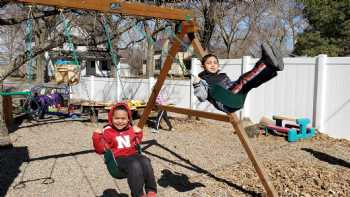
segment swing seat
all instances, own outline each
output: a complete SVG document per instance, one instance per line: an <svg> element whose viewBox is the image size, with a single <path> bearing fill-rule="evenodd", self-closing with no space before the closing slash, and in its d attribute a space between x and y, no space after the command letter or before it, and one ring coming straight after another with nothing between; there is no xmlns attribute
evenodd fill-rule
<svg viewBox="0 0 350 197"><path fill-rule="evenodd" d="M217 101L223 104L224 105L232 108L239 109L243 108L244 104L247 94L244 94L240 93L234 94L230 91L226 89L219 85L215 84L213 86L209 88L209 91L212 97Z"/></svg>
<svg viewBox="0 0 350 197"><path fill-rule="evenodd" d="M56 82L57 84L66 83L70 85L75 85L79 83L80 79L80 72L77 68L77 65L71 64L66 64L62 65L55 65L55 76Z"/></svg>
<svg viewBox="0 0 350 197"><path fill-rule="evenodd" d="M107 169L109 173L113 178L120 179L126 178L126 173L122 171L118 168L118 165L116 161L112 151L109 149L107 150L106 150L104 154L104 158Z"/></svg>
<svg viewBox="0 0 350 197"><path fill-rule="evenodd" d="M107 149L104 154L104 158L107 169L110 175L114 178L119 179L123 179L127 177L126 173L123 171L119 169L118 164L115 159L114 155L111 149ZM142 154L142 150L141 145L137 144L136 147L138 154Z"/></svg>
<svg viewBox="0 0 350 197"><path fill-rule="evenodd" d="M0 96L13 96L22 95L27 96L32 94L32 92L30 91L20 91L18 92L0 92Z"/></svg>

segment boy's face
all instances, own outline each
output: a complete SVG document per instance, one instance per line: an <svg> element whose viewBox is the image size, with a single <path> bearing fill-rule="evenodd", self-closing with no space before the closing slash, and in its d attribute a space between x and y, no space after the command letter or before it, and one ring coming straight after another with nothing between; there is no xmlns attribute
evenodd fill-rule
<svg viewBox="0 0 350 197"><path fill-rule="evenodd" d="M127 127L129 123L128 112L124 110L115 110L113 114L112 121L113 126L114 126L119 130L121 130Z"/></svg>
<svg viewBox="0 0 350 197"><path fill-rule="evenodd" d="M217 73L219 69L219 65L217 59L213 56L212 56L208 58L205 62L203 66L205 70L211 73Z"/></svg>

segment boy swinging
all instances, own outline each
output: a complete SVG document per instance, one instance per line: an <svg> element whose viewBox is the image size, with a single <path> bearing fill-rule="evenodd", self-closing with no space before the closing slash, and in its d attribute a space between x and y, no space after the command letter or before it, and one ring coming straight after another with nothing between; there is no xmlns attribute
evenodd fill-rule
<svg viewBox="0 0 350 197"><path fill-rule="evenodd" d="M220 73L218 59L214 54L208 54L203 57L201 61L204 71L198 74L199 78L195 79L193 84L194 88L194 93L200 102L207 100L218 110L228 113L234 112L242 108L246 95L251 89L255 88L277 76L277 71L282 71L284 68L283 58L279 51L274 47L266 43L261 45L262 52L262 56L259 61L255 64L254 68L240 76L238 80L233 81L224 73ZM241 105L236 103L240 99ZM232 98L232 100L228 100L227 98Z"/></svg>

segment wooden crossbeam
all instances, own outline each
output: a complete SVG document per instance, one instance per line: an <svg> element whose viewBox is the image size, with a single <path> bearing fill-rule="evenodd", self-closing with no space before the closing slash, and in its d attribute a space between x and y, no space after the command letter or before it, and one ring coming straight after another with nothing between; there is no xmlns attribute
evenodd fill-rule
<svg viewBox="0 0 350 197"><path fill-rule="evenodd" d="M48 6L52 6L60 8L70 8L77 9L92 10L105 13L115 13L132 16L137 16L157 18L163 19L178 20L183 21L187 20L188 21L193 19L194 15L192 11L183 9L171 8L162 7L149 5L143 3L127 2L119 0L15 0L18 2Z"/></svg>
<svg viewBox="0 0 350 197"><path fill-rule="evenodd" d="M165 105L156 105L156 107L162 110L169 111L167 112L172 112L176 113L183 114L191 116L195 116L209 119L221 121L226 122L230 122L230 117L226 115L214 113L190 109L177 107Z"/></svg>
<svg viewBox="0 0 350 197"><path fill-rule="evenodd" d="M262 164L258 160L253 148L250 143L247 135L243 128L239 122L240 122L236 114L234 113L229 113L227 114L230 119L230 121L234 128L234 130L238 136L240 141L243 146L243 147L252 163L257 173L259 178L267 193L267 196L272 197L277 197L278 195L274 188L274 187L264 169Z"/></svg>

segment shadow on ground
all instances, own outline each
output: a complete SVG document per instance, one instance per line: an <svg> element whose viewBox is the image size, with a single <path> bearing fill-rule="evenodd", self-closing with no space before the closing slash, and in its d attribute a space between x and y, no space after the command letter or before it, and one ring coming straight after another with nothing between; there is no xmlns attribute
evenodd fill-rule
<svg viewBox="0 0 350 197"><path fill-rule="evenodd" d="M302 148L301 150L311 153L313 156L322 161L324 161L330 164L335 165L344 166L342 167L350 168L350 164L349 162L339 158L337 158L326 153L325 153L308 148Z"/></svg>
<svg viewBox="0 0 350 197"><path fill-rule="evenodd" d="M164 145L160 144L155 140L142 141L143 146L142 148L143 153L148 155L162 160L168 162L173 165L177 165L182 167L207 176L215 180L215 181L223 183L243 193L248 194L252 196L261 196L261 194L251 190L248 190L239 185L236 184L228 180L218 177L209 171L198 166L174 151L170 149ZM196 185L191 184L188 180L187 176L183 174L174 174L170 171L164 171L163 169L161 179L157 183L162 186L161 184L172 186L176 189L178 181L180 179L185 181L187 180L191 187L195 186L199 188L201 183L196 183ZM155 146L164 150L168 152L180 160L185 163L177 162L161 156L146 150L151 146ZM169 181L167 179L171 180L176 180L175 182ZM179 188L178 192L179 191L184 188Z"/></svg>
<svg viewBox="0 0 350 197"><path fill-rule="evenodd" d="M26 147L14 147L12 148L0 149L0 196L5 196L9 188L15 179L20 173L20 168L23 162L27 162L29 159L28 148Z"/></svg>
<svg viewBox="0 0 350 197"><path fill-rule="evenodd" d="M106 189L100 197L128 197L128 195L123 193L119 193L114 189Z"/></svg>
<svg viewBox="0 0 350 197"><path fill-rule="evenodd" d="M162 175L160 179L158 181L158 185L164 187L172 187L179 192L185 192L190 191L198 187L204 187L206 186L201 183L196 182L192 183L189 181L189 177L187 175L180 173L174 173L167 169L165 169L161 171Z"/></svg>

